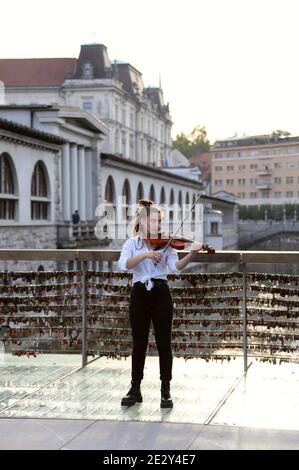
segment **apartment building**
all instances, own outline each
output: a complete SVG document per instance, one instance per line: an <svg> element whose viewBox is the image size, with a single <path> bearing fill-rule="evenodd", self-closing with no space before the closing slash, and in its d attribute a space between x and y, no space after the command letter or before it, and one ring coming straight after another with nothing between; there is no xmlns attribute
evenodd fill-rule
<svg viewBox="0 0 299 470"><path fill-rule="evenodd" d="M299 137L282 137L274 134L270 135L232 138L216 142L212 150L212 194L224 191L236 195L238 204L245 205L271 204L275 205L299 202Z"/></svg>

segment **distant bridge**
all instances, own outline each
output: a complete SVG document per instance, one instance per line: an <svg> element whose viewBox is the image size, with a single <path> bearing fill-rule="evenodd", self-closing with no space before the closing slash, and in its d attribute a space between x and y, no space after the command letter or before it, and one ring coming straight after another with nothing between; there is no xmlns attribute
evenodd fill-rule
<svg viewBox="0 0 299 470"><path fill-rule="evenodd" d="M239 249L245 249L259 242L265 241L269 239L278 234L298 233L299 236L299 222L293 224L285 222L276 223L260 223L252 221L251 223L239 223Z"/></svg>

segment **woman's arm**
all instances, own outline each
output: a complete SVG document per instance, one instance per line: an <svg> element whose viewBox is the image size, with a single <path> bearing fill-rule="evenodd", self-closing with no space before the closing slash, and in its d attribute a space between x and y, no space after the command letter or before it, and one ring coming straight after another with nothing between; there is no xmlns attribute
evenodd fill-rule
<svg viewBox="0 0 299 470"><path fill-rule="evenodd" d="M138 255L133 256L134 254L134 244L132 239L128 239L123 245L120 257L118 261L118 268L122 271L127 271L133 269L136 265L142 261L147 258L152 260L154 263L158 263L161 259L162 255L159 251L150 251L142 253Z"/></svg>
<svg viewBox="0 0 299 470"><path fill-rule="evenodd" d="M198 242L193 242L190 248L190 253L189 253L186 255L180 260L176 262L176 268L180 270L184 269L193 259L196 255L202 248L202 244Z"/></svg>
<svg viewBox="0 0 299 470"><path fill-rule="evenodd" d="M153 260L151 261L156 262L158 263L161 259L162 255L160 252L150 251L127 259L126 263L126 267L127 269L131 269L135 267L136 265L142 261L147 258Z"/></svg>
<svg viewBox="0 0 299 470"><path fill-rule="evenodd" d="M142 254L132 257L128 259L127 259L126 263L126 267L127 269L131 269L135 267L135 266L146 258L147 253L142 253Z"/></svg>

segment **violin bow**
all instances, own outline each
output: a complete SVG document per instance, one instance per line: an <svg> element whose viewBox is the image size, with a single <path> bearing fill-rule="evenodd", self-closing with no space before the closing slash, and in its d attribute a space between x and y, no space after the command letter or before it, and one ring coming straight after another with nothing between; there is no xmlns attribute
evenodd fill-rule
<svg viewBox="0 0 299 470"><path fill-rule="evenodd" d="M172 235L164 248L162 253L164 254L167 249L170 245L176 235L191 212L202 196L202 194L200 194L195 201L190 209L181 222L174 233Z"/></svg>

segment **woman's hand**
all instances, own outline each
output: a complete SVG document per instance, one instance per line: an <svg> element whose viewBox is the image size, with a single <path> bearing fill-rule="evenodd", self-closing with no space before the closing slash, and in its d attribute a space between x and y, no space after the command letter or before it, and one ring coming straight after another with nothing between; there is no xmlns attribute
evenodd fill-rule
<svg viewBox="0 0 299 470"><path fill-rule="evenodd" d="M195 241L191 244L190 249L190 251L194 253L196 253L201 250L202 250L202 246L204 246L199 242Z"/></svg>
<svg viewBox="0 0 299 470"><path fill-rule="evenodd" d="M146 258L151 259L154 263L158 263L160 262L162 257L162 253L158 251L150 251L146 253Z"/></svg>

